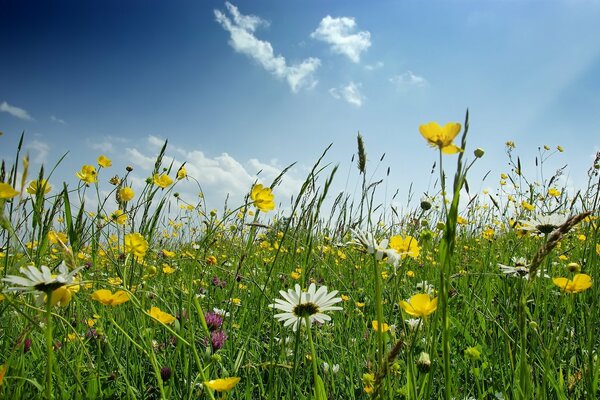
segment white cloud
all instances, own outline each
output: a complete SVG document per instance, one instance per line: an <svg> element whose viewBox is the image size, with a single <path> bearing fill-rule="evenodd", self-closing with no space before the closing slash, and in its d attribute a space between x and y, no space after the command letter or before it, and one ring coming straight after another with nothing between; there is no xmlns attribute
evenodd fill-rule
<svg viewBox="0 0 600 400"><path fill-rule="evenodd" d="M365 69L369 71L372 71L383 67L384 65L385 64L381 61L379 61L374 64L370 64L365 66Z"/></svg>
<svg viewBox="0 0 600 400"><path fill-rule="evenodd" d="M90 148L98 151L104 153L110 153L115 151L115 149L120 149L126 144L130 142L130 140L126 138L113 136L108 136L102 137L100 142L92 141L92 139L88 138L86 143Z"/></svg>
<svg viewBox="0 0 600 400"><path fill-rule="evenodd" d="M17 118L23 119L26 120L33 120L33 118L29 115L27 111L23 109L9 104L5 101L0 104L0 111L5 112L6 112Z"/></svg>
<svg viewBox="0 0 600 400"><path fill-rule="evenodd" d="M179 181L175 190L183 200L193 203L198 201L198 192L202 189L208 209L221 209L227 198L230 210L243 204L244 196L249 192L252 185L258 179L262 184L270 185L283 169L276 165L276 161L262 162L257 159L251 159L245 162L238 161L228 153L223 153L212 157L197 149L190 149L169 145L163 160L163 166L173 165L172 175L184 162L188 175L194 179ZM151 174L156 158L156 146L160 141L161 147L164 141L155 136L148 136L145 143L141 143L139 147L126 148L125 156L134 168L131 176L133 185L138 187L133 190L139 190L145 183L145 179ZM294 177L292 171L288 171L274 191L277 202L285 202L294 195L298 193L303 181Z"/></svg>
<svg viewBox="0 0 600 400"><path fill-rule="evenodd" d="M399 75L394 76L388 80L399 88L410 86L414 86L423 87L428 86L428 81L423 77L415 74L409 70Z"/></svg>
<svg viewBox="0 0 600 400"><path fill-rule="evenodd" d="M47 162L47 157L50 150L50 146L46 143L38 140L33 140L24 144L24 148L31 152L30 156L31 161L35 163L41 164Z"/></svg>
<svg viewBox="0 0 600 400"><path fill-rule="evenodd" d="M349 17L333 18L328 15L322 19L318 27L311 35L312 38L323 41L331 45L332 50L336 53L347 56L353 62L357 64L360 60L361 53L367 50L371 46L370 35L370 31L361 31L354 33L356 26L355 18Z"/></svg>
<svg viewBox="0 0 600 400"><path fill-rule="evenodd" d="M55 115L50 115L52 116L50 117L51 121L58 123L63 124L63 125L67 123L62 119L60 119L54 116Z"/></svg>
<svg viewBox="0 0 600 400"><path fill-rule="evenodd" d="M288 65L285 58L280 55L276 55L270 42L258 39L254 34L255 30L261 26L268 26L267 22L258 16L241 14L236 6L226 1L226 7L231 15L232 19L219 10L214 10L216 21L220 23L222 27L230 33L230 39L229 44L238 52L248 56L273 75L280 79L285 79L293 92L297 92L302 88L313 88L317 83L313 76L314 73L321 63L319 59L310 57L295 65Z"/></svg>
<svg viewBox="0 0 600 400"><path fill-rule="evenodd" d="M328 91L334 98L338 99L342 99L353 105L357 107L361 107L365 98L360 92L360 87L363 86L359 83L350 82L348 85L338 88L332 88Z"/></svg>

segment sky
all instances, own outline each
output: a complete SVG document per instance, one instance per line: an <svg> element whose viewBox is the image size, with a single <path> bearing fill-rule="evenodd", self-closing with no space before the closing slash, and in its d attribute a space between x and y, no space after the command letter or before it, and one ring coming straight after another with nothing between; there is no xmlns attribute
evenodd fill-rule
<svg viewBox="0 0 600 400"><path fill-rule="evenodd" d="M541 145L562 146L566 151L552 155L544 166L546 176L566 164L563 183L575 189L587 185L587 171L600 147L600 0L512 0L352 1L134 1L32 1L0 0L0 132L0 157L11 165L20 134L25 131L25 146L35 168L51 169L66 152L50 181L56 186L65 181L72 187L78 184L74 173L103 154L114 160L111 169L101 172L102 187L109 191L108 179L131 165L137 188L149 175L161 145L168 139L166 162L173 161L175 170L185 161L188 173L199 181L210 208L221 208L228 194L230 206L238 204L256 180L268 186L284 167L296 163L274 192L282 206L288 205L317 158L332 143L323 163L340 166L332 190L333 198L341 191L357 193L358 171L351 162L358 132L364 137L368 159L367 176L374 181L389 174L381 201L389 205L391 194L398 190L398 202L405 202L410 186L418 198L431 188L430 168L438 156L419 134L419 126L430 121L463 123L466 110L471 114L467 154L479 146L487 152L471 171L470 187L476 191L496 186L501 173L509 169L504 142L514 141L526 174L536 177L535 159ZM177 190L190 202L197 201L198 186L192 182L180 182ZM443 161L450 166L456 159L448 155Z"/></svg>

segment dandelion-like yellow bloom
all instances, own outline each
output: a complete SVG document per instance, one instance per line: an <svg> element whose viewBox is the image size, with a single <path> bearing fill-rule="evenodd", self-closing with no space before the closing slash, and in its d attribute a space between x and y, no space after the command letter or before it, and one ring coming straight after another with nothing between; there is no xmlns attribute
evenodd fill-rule
<svg viewBox="0 0 600 400"><path fill-rule="evenodd" d="M407 236L403 238L399 235L391 236L389 243L389 247L397 251L402 259L406 258L408 256L413 258L417 258L420 253L420 248L417 239L411 236Z"/></svg>
<svg viewBox="0 0 600 400"><path fill-rule="evenodd" d="M125 245L125 251L132 254L136 257L144 257L148 249L148 243L144 237L139 233L132 233L125 235L124 239Z"/></svg>
<svg viewBox="0 0 600 400"><path fill-rule="evenodd" d="M43 193L46 194L50 192L51 188L51 186L46 179L39 179L41 180L37 180L31 181L26 190L28 194L35 195L37 194L38 190L42 190Z"/></svg>
<svg viewBox="0 0 600 400"><path fill-rule="evenodd" d="M152 309L148 310L148 315L149 315L156 320L161 322L165 324L169 324L173 323L176 319L174 316L168 313L162 311L157 307L150 307Z"/></svg>
<svg viewBox="0 0 600 400"><path fill-rule="evenodd" d="M123 211L123 210L118 209L120 210L116 210L111 214L110 219L120 225L124 225L127 221L127 216Z"/></svg>
<svg viewBox="0 0 600 400"><path fill-rule="evenodd" d="M103 155L100 155L97 160L98 165L104 168L108 168L108 167L112 166L112 160Z"/></svg>
<svg viewBox="0 0 600 400"><path fill-rule="evenodd" d="M419 130L421 134L427 141L431 147L437 147L445 154L454 154L462 151L462 149L455 145L453 141L461 130L461 124L457 123L448 123L442 128L437 122L430 122L420 126Z"/></svg>
<svg viewBox="0 0 600 400"><path fill-rule="evenodd" d="M548 195L552 197L557 197L561 195L561 191L555 188L550 188L548 191Z"/></svg>
<svg viewBox="0 0 600 400"><path fill-rule="evenodd" d="M162 252L163 255L168 258L172 258L175 257L176 253L168 250L167 249L163 249Z"/></svg>
<svg viewBox="0 0 600 400"><path fill-rule="evenodd" d="M94 292L91 296L92 299L97 301L105 305L116 306L124 303L130 300L129 294L123 290L118 291L113 294L110 290L106 289L101 289Z"/></svg>
<svg viewBox="0 0 600 400"><path fill-rule="evenodd" d="M270 188L266 188L261 184L257 184L252 187L250 196L254 203L254 206L261 211L266 212L273 210L275 206L274 200L274 196Z"/></svg>
<svg viewBox="0 0 600 400"><path fill-rule="evenodd" d="M217 262L217 258L213 255L211 255L206 258L206 263L209 265L216 265L218 261Z"/></svg>
<svg viewBox="0 0 600 400"><path fill-rule="evenodd" d="M123 187L118 191L117 195L117 199L118 201L127 202L133 199L135 195L134 190L130 187Z"/></svg>
<svg viewBox="0 0 600 400"><path fill-rule="evenodd" d="M173 181L168 175L163 173L164 174L154 174L153 179L154 184L164 189L165 188L169 186L173 183Z"/></svg>
<svg viewBox="0 0 600 400"><path fill-rule="evenodd" d="M438 298L431 299L429 294L425 293L420 293L413 295L408 301L400 301L399 305L406 313L412 316L419 317L425 317L433 313L437 308Z"/></svg>
<svg viewBox="0 0 600 400"><path fill-rule="evenodd" d="M575 274L572 281L567 278L561 277L553 279L553 283L557 286L563 291L567 293L577 293L582 292L586 290L592 286L592 280L590 275L584 274Z"/></svg>
<svg viewBox="0 0 600 400"><path fill-rule="evenodd" d="M389 331L390 328L388 324L384 322L383 321L382 325L380 329L379 324L377 320L373 320L372 323L372 327L376 332L380 330L384 333Z"/></svg>
<svg viewBox="0 0 600 400"><path fill-rule="evenodd" d="M97 182L97 172L95 167L90 165L84 165L79 172L76 173L76 176L81 180L88 184L95 183Z"/></svg>
<svg viewBox="0 0 600 400"><path fill-rule="evenodd" d="M204 382L204 385L210 389L214 390L218 392L226 392L231 390L237 385L240 380L240 377L230 377L228 378L223 378L207 381Z"/></svg>
<svg viewBox="0 0 600 400"><path fill-rule="evenodd" d="M47 236L48 240L53 244L57 244L61 243L65 244L69 241L66 234L62 232L50 231Z"/></svg>
<svg viewBox="0 0 600 400"><path fill-rule="evenodd" d="M531 204L526 201L522 201L521 205L522 205L523 208L529 211L533 211L535 208L535 206Z"/></svg>
<svg viewBox="0 0 600 400"><path fill-rule="evenodd" d="M20 193L14 189L10 184L0 182L0 199L10 199L18 195Z"/></svg>
<svg viewBox="0 0 600 400"><path fill-rule="evenodd" d="M186 168L182 165L177 172L177 179L179 180L183 179L187 177L187 172Z"/></svg>

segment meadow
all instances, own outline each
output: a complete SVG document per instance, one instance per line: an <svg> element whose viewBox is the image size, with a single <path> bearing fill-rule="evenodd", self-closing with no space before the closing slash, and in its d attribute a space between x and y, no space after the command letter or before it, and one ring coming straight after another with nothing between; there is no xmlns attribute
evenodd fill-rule
<svg viewBox="0 0 600 400"><path fill-rule="evenodd" d="M590 167L588 185L575 193L557 185L562 171L540 173L544 160L562 151L562 147L541 146L538 171L523 171L516 143L506 142L506 158L511 167L497 177L498 190L470 193L468 174L486 152L468 147L468 114L464 123L424 124L419 129L433 164L434 189L413 201L411 210L402 214L375 201L381 182L371 182L367 158L368 144L358 135L354 173L362 182L359 197L330 193L331 184L340 174L319 156L296 196L283 207L272 191L285 177L285 169L277 179L248 187L244 203L213 210L207 209L200 186L196 203L185 202L176 191L179 181L194 180L183 165L164 164L167 143L156 157L154 171L143 187L132 189L131 168L101 155L76 171L76 185L56 182L47 168L31 172L20 142L13 159L1 161L0 180L0 398L17 399L598 399L600 318L598 285L594 282L600 271L600 153ZM84 203L86 194L96 199L93 208ZM322 207L329 197L331 209Z"/></svg>

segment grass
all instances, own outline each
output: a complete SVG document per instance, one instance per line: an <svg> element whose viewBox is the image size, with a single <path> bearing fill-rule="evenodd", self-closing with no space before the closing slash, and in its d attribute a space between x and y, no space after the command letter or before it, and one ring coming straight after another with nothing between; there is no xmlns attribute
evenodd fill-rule
<svg viewBox="0 0 600 400"><path fill-rule="evenodd" d="M21 155L22 140L12 161L3 160L0 179L22 194L0 199L0 276L20 275L19 269L27 265L56 267L63 261L71 268L85 266L68 289L72 298L65 307L51 305L47 296L9 291L10 282L0 282L0 398L48 398L275 399L438 399L589 399L598 397L599 288L596 284L575 294L560 289L551 278L573 278L577 272L599 277L600 260L598 159L589 171L589 185L571 198L566 189L557 186L558 174L544 179L543 163L554 152L541 149L538 178L529 180L512 143L507 143L507 156L512 169L501 176L497 193L470 194L466 177L478 158L470 155L463 131L460 155L440 155L438 187L404 216L373 202L379 184L368 180L365 143L359 136L358 171L363 187L357 200L343 193L335 199L331 212L321 209L338 170L322 164L327 150L319 157L291 205L266 213L253 206L260 203L248 196L243 204L220 212L207 210L202 197L196 205L184 202L175 191L179 180L194 180L171 165L162 165L167 143L158 154L153 175L168 174L173 183L148 179L129 202L117 195L131 184L130 171L109 183L110 172L98 167L97 174L74 186L56 185L46 194L43 185L29 186L29 170ZM305 289L312 283L339 291L341 310L328 312L331 322L293 331L277 321L268 305L297 283ZM411 236L419 243L418 255L399 255L394 266L390 250L377 256L377 249L357 243L351 229L371 233L377 243L396 235ZM437 299L437 308L431 315L413 320L398 303L424 291ZM562 220L551 233L541 234L524 230L523 221L551 214ZM123 290L130 300L113 306L91 299L98 289ZM498 264L514 266L516 257L525 257L530 270L513 277L501 272ZM208 381L238 376L241 380L229 391L216 391ZM176 318L160 322L148 314L153 306ZM458 162L452 185L447 185L445 167ZM140 233L137 257L130 241L132 233ZM390 325L389 331L374 331L372 321ZM96 197L94 209L84 203L85 195ZM42 168L33 180L52 179ZM222 325L214 326L214 313L222 314ZM270 185L275 189L285 172Z"/></svg>

